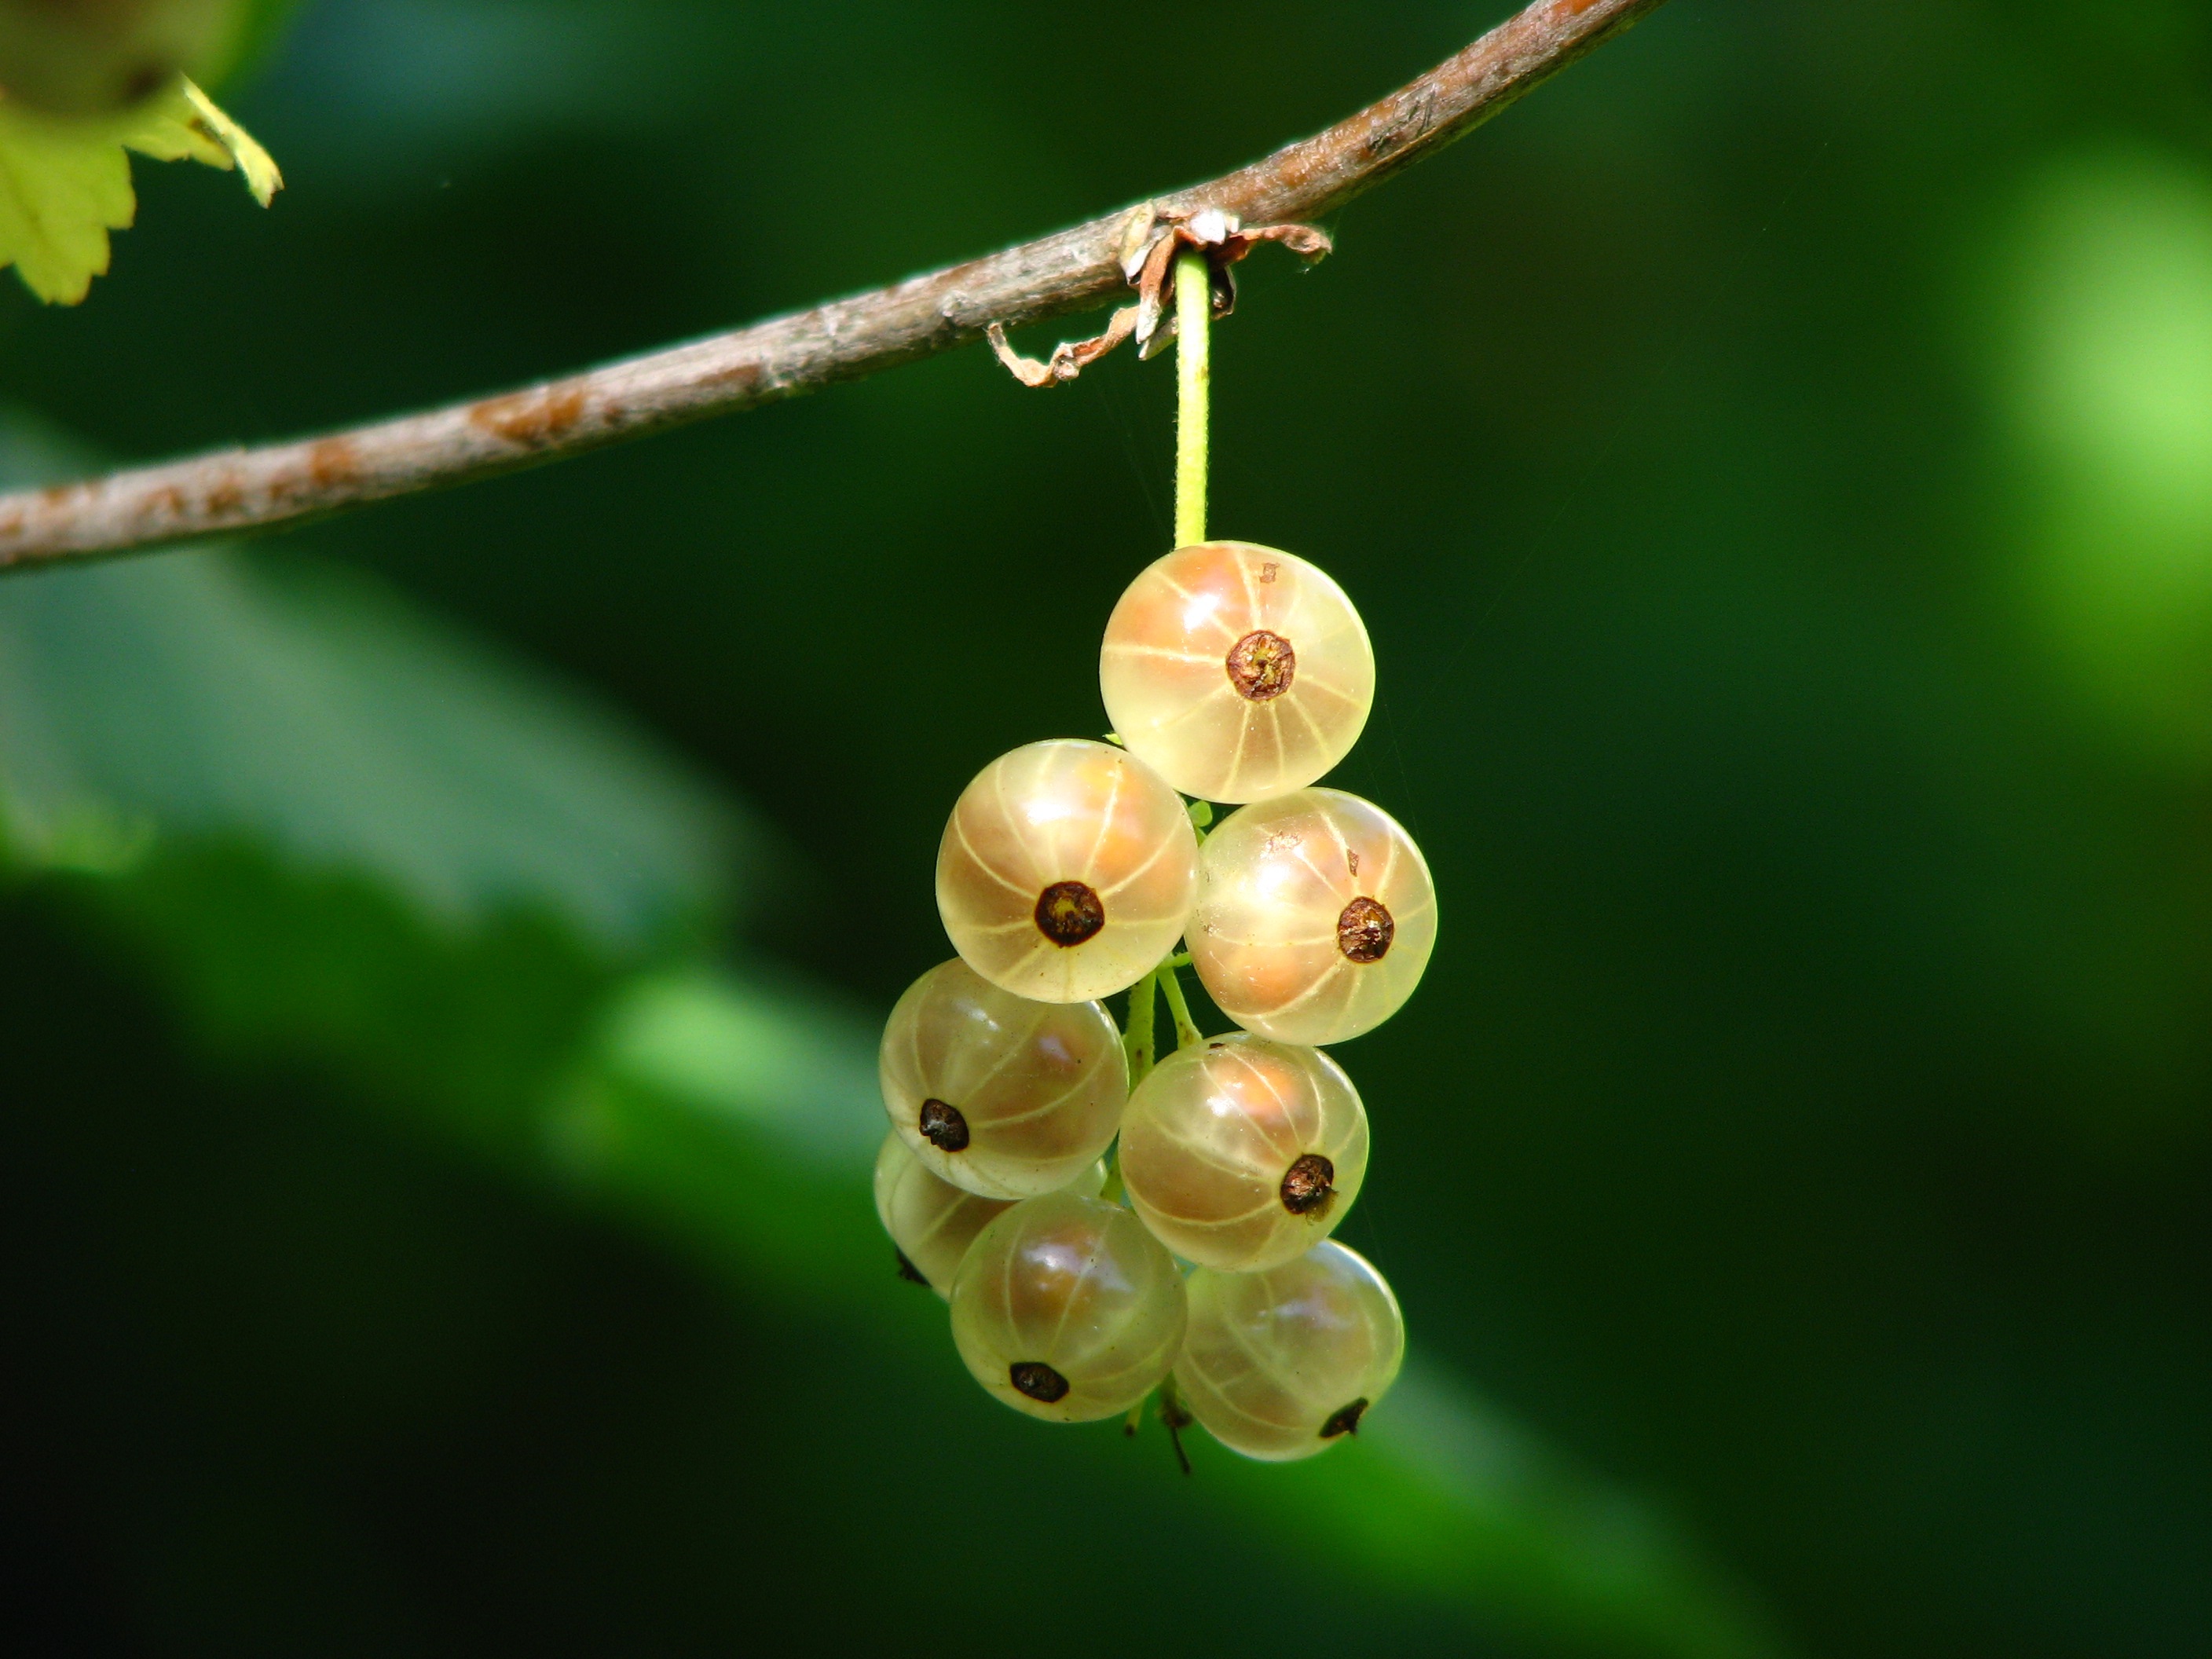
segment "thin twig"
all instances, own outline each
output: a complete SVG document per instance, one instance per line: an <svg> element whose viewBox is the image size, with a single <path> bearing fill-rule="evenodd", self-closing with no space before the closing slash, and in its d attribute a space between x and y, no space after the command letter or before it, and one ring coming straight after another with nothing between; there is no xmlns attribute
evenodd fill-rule
<svg viewBox="0 0 2212 1659"><path fill-rule="evenodd" d="M1122 261L1132 228L1213 207L1249 223L1311 221L1449 143L1664 2L1661 0L1539 0L1431 72L1333 128L1221 179L990 256L816 308L490 398L394 419L314 440L228 451L0 498L0 570L140 549L215 532L289 524L373 501L509 471L717 414L739 410L890 368L979 339L993 323L1015 327L1100 307L1127 294Z"/></svg>

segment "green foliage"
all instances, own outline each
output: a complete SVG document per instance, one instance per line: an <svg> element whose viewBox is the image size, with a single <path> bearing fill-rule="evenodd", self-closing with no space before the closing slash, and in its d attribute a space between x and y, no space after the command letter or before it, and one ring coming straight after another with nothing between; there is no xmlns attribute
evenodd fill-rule
<svg viewBox="0 0 2212 1659"><path fill-rule="evenodd" d="M94 136L0 105L0 260L14 264L26 285L42 300L73 305L83 298L94 276L106 270L109 258L108 231L130 226L136 209L125 147L119 139L104 133Z"/></svg>
<svg viewBox="0 0 2212 1659"><path fill-rule="evenodd" d="M10 103L68 118L108 116L137 106L181 74L206 76L231 57L241 20L240 0L0 0L0 82Z"/></svg>
<svg viewBox="0 0 2212 1659"><path fill-rule="evenodd" d="M2153 149L2100 148L2062 159L2026 185L1999 258L1998 374L2009 432L2023 453L2021 585L2031 623L2050 641L2093 715L2152 760L2199 773L2212 761L2212 185L2202 169Z"/></svg>
<svg viewBox="0 0 2212 1659"><path fill-rule="evenodd" d="M10 104L0 103L0 267L13 263L27 288L45 302L74 305L84 300L93 279L110 267L110 233L132 224L137 207L127 151L165 161L189 159L225 170L237 167L254 199L266 208L283 180L269 153L189 81L181 78L143 105L118 115L71 119L49 118Z"/></svg>
<svg viewBox="0 0 2212 1659"><path fill-rule="evenodd" d="M1749 1656L1783 1650L1735 1592L1651 1513L1564 1464L1435 1364L1414 1362L1352 1443L1297 1468L1249 1463L1190 1435L1199 1490L1239 1532L1256 1527L1319 1570L1382 1585L1470 1620L1475 1629L1512 1628L1550 1644L1626 1654ZM641 981L612 1005L555 1119L557 1152L573 1176L653 1225L713 1248L747 1280L806 1305L876 1304L890 1284L886 1246L872 1225L866 1173L882 1127L867 1029L789 997L720 976L689 974ZM910 1366L967 1386L939 1325L901 1322Z"/></svg>
<svg viewBox="0 0 2212 1659"><path fill-rule="evenodd" d="M640 750L633 734L592 708L436 625L356 574L253 562L230 552L10 583L0 596L0 832L18 861L34 867L129 868L163 840L250 842L287 866L317 874L371 878L430 921L461 932L516 908L545 913L617 957L693 931L726 913L732 878L756 844L741 817L693 776ZM65 474L73 457L19 422L4 436L7 475L26 483Z"/></svg>
<svg viewBox="0 0 2212 1659"><path fill-rule="evenodd" d="M19 878L46 872L84 925L151 978L201 1047L234 1068L307 1067L451 1146L630 1218L750 1291L860 1322L900 1356L884 1410L929 1377L965 1389L941 1334L883 1321L886 1253L867 1195L880 1127L871 1024L817 992L699 965L690 952L740 886L758 892L775 878L743 817L610 720L421 618L362 577L274 569L220 550L46 574L0 586L0 819ZM1378 1412L1359 1443L1308 1469L1254 1471L1209 1459L1205 1493L1225 1517L1463 1618L1628 1653L1726 1659L1775 1651L1730 1589L1662 1527L1546 1457L1432 1367L1403 1383L1404 1421ZM20 479L51 474L64 457L18 422L7 469Z"/></svg>
<svg viewBox="0 0 2212 1659"><path fill-rule="evenodd" d="M193 77L204 85L227 89L240 80L250 78L274 52L302 8L302 0L234 0L235 24L222 41L222 48L203 73Z"/></svg>
<svg viewBox="0 0 2212 1659"><path fill-rule="evenodd" d="M1217 332L1213 523L1340 575L1375 629L1383 693L1364 743L1333 779L1401 808L1462 922L1387 1032L1347 1048L1383 1143L1347 1242L1386 1264L1423 1365L1580 1464L1688 1517L1804 1646L1824 1654L2179 1659L2205 1651L2212 848L2189 369L2209 148L2202 70L2212 11L1678 0L1449 154L1362 199L1331 226L1341 254L1310 278L1255 263L1238 314ZM834 1163L629 1060L617 1079L652 1183L612 1154L595 1165L586 1089L632 972L575 922L481 921L511 943L468 960L416 901L376 900L332 964L240 911L293 905L314 925L316 879L190 873L175 837L155 837L123 878L40 875L3 911L15 1303L52 1309L11 1376L43 1387L21 1503L94 1616L198 1597L198 1638L138 1647L341 1650L356 1619L394 1605L422 1621L359 1650L844 1646L973 1651L1048 1635L1068 1658L1279 1646L1285 1589L1328 1591L1332 1649L1463 1654L1476 1644L1451 1601L1229 1490L1255 1472L1203 1462L1187 1486L1156 1442L1034 1432L976 1394L944 1354L944 1314L870 1261L866 1205ZM868 286L1227 168L1310 131L1462 45L1507 2L1166 7L1144 0L1102 27L1084 8L735 7L707 0L334 0L234 100L313 193L247 216L185 169L141 171L147 209L99 303L78 313L1 295L0 384L143 458L313 432L678 339ZM1080 664L1121 586L1167 542L1172 388L1164 366L1109 362L1050 398L1023 395L980 353L493 484L366 513L268 545L264 561L334 558L610 696L749 801L783 838L755 886L780 907L736 974L653 963L683 999L850 998L858 1028L944 951L928 857L959 787L994 752L1106 725ZM987 1605L915 1547L1046 1527L1091 1573L1004 1575ZM745 1149L837 1258L712 1243ZM1596 1584L1615 1510L1559 1500L1586 1548L1553 1583ZM1437 1436L1490 1472L1510 1515L1519 1435ZM223 996L223 1065L173 1033L205 1038L211 955L241 943ZM1451 1529L1407 1503L1405 1556L1440 1583ZM1198 122L1153 39L1218 67ZM132 922L171 849L183 920ZM325 988L264 1016L272 954ZM468 1061L437 1018L511 1034ZM407 1105L443 1078L481 1104Z"/></svg>

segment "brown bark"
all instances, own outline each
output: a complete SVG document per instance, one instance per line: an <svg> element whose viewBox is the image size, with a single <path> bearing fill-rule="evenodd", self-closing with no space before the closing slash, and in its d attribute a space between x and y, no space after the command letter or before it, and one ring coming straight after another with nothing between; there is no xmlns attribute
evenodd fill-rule
<svg viewBox="0 0 2212 1659"><path fill-rule="evenodd" d="M1313 220L1449 143L1664 2L1661 0L1537 0L1435 70L1343 122L1225 177L989 256L805 311L500 396L383 422L318 439L221 452L0 498L0 571L142 549L215 532L284 525L381 499L489 476L850 380L982 338L989 325L1022 326L1108 304L1129 292L1121 264L1133 222L1218 208L1249 223Z"/></svg>

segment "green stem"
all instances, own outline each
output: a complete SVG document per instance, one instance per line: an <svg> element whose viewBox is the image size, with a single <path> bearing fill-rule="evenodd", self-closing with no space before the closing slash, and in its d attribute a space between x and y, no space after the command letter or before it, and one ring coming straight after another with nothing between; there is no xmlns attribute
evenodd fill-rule
<svg viewBox="0 0 2212 1659"><path fill-rule="evenodd" d="M1155 1027L1156 999L1154 994L1160 971L1156 966L1130 988L1127 1015L1123 1039L1132 1091L1149 1073L1156 1059Z"/></svg>
<svg viewBox="0 0 2212 1659"><path fill-rule="evenodd" d="M1178 1049L1191 1048L1201 1043L1205 1039L1192 1017L1171 958L1155 971L1158 983L1166 994L1176 1033Z"/></svg>
<svg viewBox="0 0 2212 1659"><path fill-rule="evenodd" d="M1178 548L1206 541L1210 390L1210 343L1211 276L1203 255L1186 252L1176 258L1175 275L1178 352L1177 452L1176 477L1175 541Z"/></svg>

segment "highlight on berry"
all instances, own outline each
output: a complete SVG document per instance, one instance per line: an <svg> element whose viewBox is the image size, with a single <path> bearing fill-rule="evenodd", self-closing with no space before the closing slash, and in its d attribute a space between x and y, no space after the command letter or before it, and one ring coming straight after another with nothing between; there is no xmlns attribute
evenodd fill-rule
<svg viewBox="0 0 2212 1659"><path fill-rule="evenodd" d="M1120 1417L1165 1379L1182 1346L1187 1308L1184 1280L1168 1251L1126 1208L1073 1193L1057 1193L1014 1204L984 1227L960 1262L951 1295L952 1333L958 1352L978 1382L1017 1410L1059 1423Z"/></svg>
<svg viewBox="0 0 2212 1659"><path fill-rule="evenodd" d="M1364 1180L1369 1153L1368 1119L1358 1092L1340 1065L1321 1051L1240 1034L1177 1052L1158 1064L1131 1097L1121 1127L1119 1167L1132 1205L1146 1226L1182 1259L1231 1273L1258 1271L1299 1256L1327 1237L1350 1211Z"/></svg>
<svg viewBox="0 0 2212 1659"><path fill-rule="evenodd" d="M1115 1136L1127 1093L1127 1064L1120 1031L1098 1002L1048 1003L1024 1000L984 981L957 958L923 975L901 998L886 1024L879 1050L879 1082L893 1130L921 1166L945 1183L982 1197L1010 1201L1054 1191L1076 1180L1105 1152Z"/></svg>
<svg viewBox="0 0 2212 1659"><path fill-rule="evenodd" d="M1427 864L1409 834L1378 806L1342 791L1316 787L1243 807L1212 830L1201 851L1200 890L1188 937L1194 969L1223 1013L1249 1030L1286 1042L1324 1046L1360 1036L1389 1018L1410 996L1425 969L1437 933L1437 901Z"/></svg>
<svg viewBox="0 0 2212 1659"><path fill-rule="evenodd" d="M935 878L939 913L954 948L976 974L1012 995L1048 1002L1085 1002L1126 989L1166 956L1182 933L1196 893L1198 843L1182 799L1143 762L1114 745L1089 740L1060 739L1031 744L1004 755L978 775L957 801L941 840Z"/></svg>
<svg viewBox="0 0 2212 1659"><path fill-rule="evenodd" d="M901 1276L927 1285L948 1300L955 1274L969 1246L990 1222L1012 1206L1013 1200L987 1198L942 1180L921 1163L896 1130L887 1134L880 1146L874 1173L873 1193L878 1218L892 1243ZM1095 1197L1103 1189L1107 1175L1103 1161L1093 1160L1066 1188L1082 1196Z"/></svg>
<svg viewBox="0 0 2212 1659"><path fill-rule="evenodd" d="M1109 621L1101 655L1100 684L1108 716L1127 749L1183 793L1210 800L1239 803L1273 798L1313 783L1345 758L1364 729L1374 696L1375 663L1366 629L1343 590L1319 568L1291 553L1239 542L1216 542L1180 549L1152 564L1125 592Z"/></svg>
<svg viewBox="0 0 2212 1659"><path fill-rule="evenodd" d="M1398 1304L1386 1281L1363 1256L1331 1241L1285 1264L1245 1274L1200 1268L1188 1280L1188 1326L1175 1376L1181 1399L1203 1427L1231 1449L1264 1461L1286 1461L1311 1456L1355 1434L1366 1413L1388 1393L1402 1362L1405 1334Z"/></svg>

